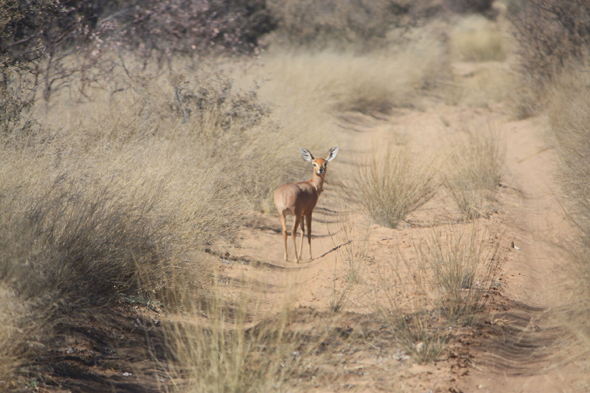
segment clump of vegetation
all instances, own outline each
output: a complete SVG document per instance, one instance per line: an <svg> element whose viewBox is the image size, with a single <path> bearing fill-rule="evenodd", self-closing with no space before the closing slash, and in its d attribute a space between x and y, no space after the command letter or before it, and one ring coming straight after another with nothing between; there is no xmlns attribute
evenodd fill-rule
<svg viewBox="0 0 590 393"><path fill-rule="evenodd" d="M492 9L493 1L489 0L466 1L456 0L442 2L436 1L427 1L415 2L404 0L354 0L343 2L335 0L270 0L267 5L276 22L276 27L267 41L274 45L304 46L308 48L321 49L333 48L353 50L364 52L389 45L393 42L397 44L406 40L405 34L410 28L422 26L434 16L443 17L455 13L478 13L493 17L497 13Z"/></svg>
<svg viewBox="0 0 590 393"><path fill-rule="evenodd" d="M253 392L263 392L283 385L285 377L288 373L294 373L299 366L302 357L297 351L302 340L297 333L287 330L289 315L284 313L273 319L264 321L253 327L248 328L248 320L251 316L251 308L246 301L238 305L233 312L226 308L225 302L214 299L206 311L207 319L206 324L202 326L180 320L167 326L169 343L176 359L179 375L184 381L182 391L197 391L220 392L234 391ZM202 310L192 310L194 318L199 318Z"/></svg>
<svg viewBox="0 0 590 393"><path fill-rule="evenodd" d="M427 364L438 360L444 353L447 348L449 339L451 335L449 329L444 326L437 326L434 322L434 317L430 312L424 310L403 315L382 310L382 315L390 330L395 333L396 338L399 344L406 354L410 356L417 364Z"/></svg>
<svg viewBox="0 0 590 393"><path fill-rule="evenodd" d="M588 126L590 105L590 96L588 92L590 81L582 63L575 66L566 68L558 75L550 86L550 96L547 101L549 123L551 127L550 142L554 148L557 156L554 180L561 190L560 199L572 226L571 236L566 250L571 262L570 269L575 296L563 314L564 325L570 332L573 345L564 348L569 359L586 359L590 351L590 324L588 320L588 313L590 309L590 258L588 257L590 249L590 191L588 184L590 177L590 127ZM585 377L584 384L589 382Z"/></svg>
<svg viewBox="0 0 590 393"><path fill-rule="evenodd" d="M590 331L588 319L590 292L588 286L589 265L588 255L590 232L588 221L590 215L589 196L587 184L590 178L589 143L588 113L590 98L588 94L589 79L586 74L590 44L590 11L587 2L579 1L562 2L550 1L541 3L534 2L515 2L512 7L514 33L519 46L521 76L525 88L519 90L520 97L516 104L519 115L524 116L537 113L541 110L547 111L551 129L549 141L557 154L555 181L561 189L561 202L572 224L573 235L567 249L572 265L572 279L575 289L575 298L564 317L564 325L570 329L575 347L567 349L569 356L582 358L588 356Z"/></svg>
<svg viewBox="0 0 590 393"><path fill-rule="evenodd" d="M446 349L450 332L446 323L438 323L436 317L439 313L432 303L432 298L428 293L428 284L420 268L401 257L389 262L389 266L379 269L380 278L379 285L380 296L376 298L376 308L379 313L405 353L412 357L415 362L419 364L429 363L438 359Z"/></svg>
<svg viewBox="0 0 590 393"><path fill-rule="evenodd" d="M465 218L470 219L482 217L488 218L495 208L496 191L502 176L502 168L504 160L504 147L498 134L492 131L467 133L465 140L454 142L455 147L447 162L448 170L443 182L449 194Z"/></svg>
<svg viewBox="0 0 590 393"><path fill-rule="evenodd" d="M386 42L387 33L396 28L407 27L418 19L411 17L413 7L407 2L376 1L356 0L348 2L307 0L274 0L269 2L269 8L277 20L277 29L275 33L274 42L281 41L292 46L302 45L322 48L338 46L345 47L361 43L367 44L376 47Z"/></svg>
<svg viewBox="0 0 590 393"><path fill-rule="evenodd" d="M445 2L447 8L451 11L459 13L468 14L474 14L479 13L491 18L495 17L497 13L494 9L494 0L449 0Z"/></svg>
<svg viewBox="0 0 590 393"><path fill-rule="evenodd" d="M553 93L549 110L549 117L552 133L552 141L558 155L558 170L556 178L557 183L561 186L571 217L583 232L586 238L590 240L590 191L587 186L590 175L590 128L587 123L589 119L590 99L588 88L590 80L581 66L568 70L562 74L553 88Z"/></svg>
<svg viewBox="0 0 590 393"><path fill-rule="evenodd" d="M417 245L418 258L424 278L428 277L428 290L437 300L444 316L452 323L469 323L485 301L484 295L492 288L502 256L499 252L500 240L486 231L481 232L477 225L473 225L464 232L451 227L444 230L433 229L433 233Z"/></svg>
<svg viewBox="0 0 590 393"><path fill-rule="evenodd" d="M544 87L551 83L562 71L573 63L584 61L590 47L590 10L585 2L575 1L564 2L557 0L551 0L541 4L533 1L513 2L509 8L513 30L513 34L516 39L519 56L518 68L523 86L519 89L519 95L516 103L518 115L525 116L534 113L545 105L546 92Z"/></svg>
<svg viewBox="0 0 590 393"><path fill-rule="evenodd" d="M415 163L408 151L395 149L390 146L385 152L374 150L365 163L358 165L358 169L354 175L354 185L356 192L356 198L358 202L377 223L384 226L395 228L410 213L421 207L433 197L438 187L436 166L434 162L430 163Z"/></svg>
<svg viewBox="0 0 590 393"><path fill-rule="evenodd" d="M473 324L486 301L486 296L493 287L503 255L499 252L501 239L498 235L491 234L474 224L470 226L449 226L442 228L434 228L415 245L415 250L411 256L402 255L387 268L380 271L381 277L380 289L385 299L376 301L378 310L397 337L404 350L413 357L416 362L421 364L436 360L445 350L453 328Z"/></svg>

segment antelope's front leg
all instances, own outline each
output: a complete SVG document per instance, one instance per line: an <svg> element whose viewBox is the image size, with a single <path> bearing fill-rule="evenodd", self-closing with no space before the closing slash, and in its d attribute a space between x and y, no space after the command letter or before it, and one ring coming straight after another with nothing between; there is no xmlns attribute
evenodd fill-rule
<svg viewBox="0 0 590 393"><path fill-rule="evenodd" d="M287 242L288 236L286 225L286 218L283 214L279 213L279 218L281 223L284 242L284 261L287 262L288 260L288 246Z"/></svg>
<svg viewBox="0 0 590 393"><path fill-rule="evenodd" d="M309 248L309 258L311 262L312 258L313 260L312 255L311 239L312 213L309 213L309 214L305 216L305 220L307 225L307 232Z"/></svg>
<svg viewBox="0 0 590 393"><path fill-rule="evenodd" d="M302 220L301 216L295 216L293 227L292 230L292 236L296 262L297 263L299 263L300 259L300 255L298 255L296 242L297 232L297 228Z"/></svg>

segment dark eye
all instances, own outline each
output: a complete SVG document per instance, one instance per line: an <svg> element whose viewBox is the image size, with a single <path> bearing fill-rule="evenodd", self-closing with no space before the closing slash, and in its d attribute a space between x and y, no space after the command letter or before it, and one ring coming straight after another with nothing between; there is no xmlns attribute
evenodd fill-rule
<svg viewBox="0 0 590 393"><path fill-rule="evenodd" d="M327 166L327 162L326 161L323 165L325 168Z"/></svg>
<svg viewBox="0 0 590 393"><path fill-rule="evenodd" d="M314 166L317 166L317 163L313 163Z"/></svg>

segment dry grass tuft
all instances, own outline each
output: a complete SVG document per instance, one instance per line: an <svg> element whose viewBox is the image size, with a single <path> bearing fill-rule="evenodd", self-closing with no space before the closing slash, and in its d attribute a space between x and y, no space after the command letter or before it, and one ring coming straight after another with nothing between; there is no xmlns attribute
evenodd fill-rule
<svg viewBox="0 0 590 393"><path fill-rule="evenodd" d="M453 323L469 323L485 301L484 295L492 288L501 258L499 251L500 241L496 236L473 225L465 230L449 227L442 230L434 228L432 234L424 239L417 245L418 261L424 278L428 277L428 291L436 297L444 316Z"/></svg>
<svg viewBox="0 0 590 393"><path fill-rule="evenodd" d="M376 308L388 327L395 336L403 350L418 364L424 364L436 360L446 349L449 332L445 324L439 324L435 315L437 313L429 302L430 298L427 293L427 283L419 280L417 275L422 272L403 258L391 262L387 270L379 269L380 278L379 291L383 297L376 300Z"/></svg>
<svg viewBox="0 0 590 393"><path fill-rule="evenodd" d="M445 349L452 330L458 326L472 324L485 303L486 296L493 287L498 269L503 257L499 251L501 238L488 232L474 224L469 227L458 226L449 226L442 229L432 228L431 233L416 243L413 257L403 256L389 266L389 270L380 270L381 282L380 289L386 301L377 301L377 308L405 351L419 363L426 363L437 359Z"/></svg>
<svg viewBox="0 0 590 393"><path fill-rule="evenodd" d="M482 217L488 218L495 209L496 201L495 193L502 175L505 147L499 134L491 129L467 133L462 140L452 142L455 147L447 163L447 174L443 179L443 183L452 199L466 219L472 219Z"/></svg>
<svg viewBox="0 0 590 393"><path fill-rule="evenodd" d="M178 369L178 376L182 378L183 384L179 387L178 391L189 391L226 392L230 391L249 392L262 392L281 387L287 374L292 372L296 369L301 357L295 354L301 341L297 334L287 329L288 314L285 314L250 327L248 321L251 316L247 311L249 307L246 303L237 306L231 314L224 302L214 300L206 311L206 319L202 319L200 310L183 315L182 319L167 327L170 343Z"/></svg>
<svg viewBox="0 0 590 393"><path fill-rule="evenodd" d="M389 146L385 151L374 149L368 159L362 164L357 166L353 182L357 201L379 225L395 228L410 213L418 209L432 198L438 188L436 162L426 163L415 163L406 149L402 150Z"/></svg>
<svg viewBox="0 0 590 393"><path fill-rule="evenodd" d="M399 343L405 352L418 364L426 364L435 361L441 357L447 347L450 334L448 330L444 327L436 326L433 316L426 312L413 313L415 314L401 316L394 319L388 318L390 329L395 332Z"/></svg>

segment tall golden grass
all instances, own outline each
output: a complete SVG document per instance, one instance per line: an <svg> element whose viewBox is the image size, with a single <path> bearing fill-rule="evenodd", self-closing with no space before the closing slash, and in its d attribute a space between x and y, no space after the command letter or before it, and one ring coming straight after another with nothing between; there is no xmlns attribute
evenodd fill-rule
<svg viewBox="0 0 590 393"><path fill-rule="evenodd" d="M295 373L302 354L298 352L303 341L297 333L288 329L288 307L284 307L281 313L274 317L261 318L261 312L256 309L261 305L247 294L232 306L228 306L227 302L220 299L221 291L213 288L213 296L206 309L194 308L195 302L188 301L193 307L184 310L183 316L165 327L171 350L176 361L173 369L182 382L178 387L178 391L203 392L263 392L272 389L282 389L288 374Z"/></svg>
<svg viewBox="0 0 590 393"><path fill-rule="evenodd" d="M184 71L153 75L138 68L127 75L116 75L126 89L111 94L97 93L93 102L54 109L34 129L24 133L17 128L3 135L0 157L4 164L0 170L1 264L2 302L11 314L0 331L2 364L19 364L11 360L15 331L21 324L38 325L39 330L28 332L22 343L42 334L47 344L51 342L52 322L65 313L74 315L77 309L96 308L108 313L109 305L126 296L160 299L173 308L179 301L179 288L192 294L195 304L206 304L213 267L201 252L223 242L231 242L236 229L243 225L247 211L262 208L277 185L294 176L291 163L296 155L283 153L295 148L270 117L270 111L253 91L238 91L226 77L212 74L190 75ZM32 312L16 316L8 305L31 304ZM183 276L190 285L178 285L178 275Z"/></svg>
<svg viewBox="0 0 590 393"><path fill-rule="evenodd" d="M590 310L590 260L588 252L590 248L590 191L588 187L590 176L590 129L589 124L590 97L588 90L590 79L586 73L583 64L576 64L571 67L565 68L555 81L548 85L548 118L551 128L549 141L556 150L557 156L554 180L560 189L560 199L572 226L573 234L566 251L571 263L568 268L574 290L574 295L563 316L563 324L572 334L572 345L564 348L568 359L587 359L590 349L590 322L588 318ZM587 385L590 381L586 378L580 383Z"/></svg>

